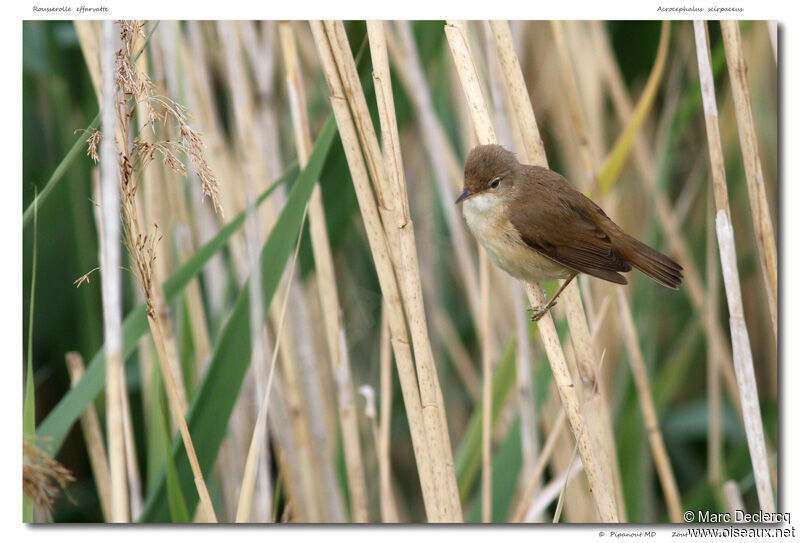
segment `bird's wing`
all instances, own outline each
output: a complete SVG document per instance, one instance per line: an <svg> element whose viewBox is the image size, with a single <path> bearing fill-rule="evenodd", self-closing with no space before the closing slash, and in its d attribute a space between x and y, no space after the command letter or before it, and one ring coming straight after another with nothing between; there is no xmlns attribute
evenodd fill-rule
<svg viewBox="0 0 800 543"><path fill-rule="evenodd" d="M575 189L559 175L548 170L546 176L538 175L535 180L528 179L524 186L519 187L518 202L527 202L512 209L510 220L526 244L547 257L571 269L619 284L627 284L627 280L617 272L631 271L631 265L616 252L603 223L610 221L598 206Z"/></svg>

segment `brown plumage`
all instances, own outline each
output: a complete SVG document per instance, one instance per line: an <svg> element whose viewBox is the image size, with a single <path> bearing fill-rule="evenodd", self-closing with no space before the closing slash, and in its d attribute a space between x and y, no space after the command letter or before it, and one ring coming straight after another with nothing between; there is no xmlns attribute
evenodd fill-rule
<svg viewBox="0 0 800 543"><path fill-rule="evenodd" d="M621 274L635 267L662 285L675 289L682 281L681 266L672 259L628 235L606 215L600 207L570 185L560 174L542 167L520 164L512 153L497 145L475 147L468 155L465 167L465 189L458 201L464 201L464 215L473 233L495 262L513 276L530 281L569 278L580 272L619 284L628 284Z"/></svg>

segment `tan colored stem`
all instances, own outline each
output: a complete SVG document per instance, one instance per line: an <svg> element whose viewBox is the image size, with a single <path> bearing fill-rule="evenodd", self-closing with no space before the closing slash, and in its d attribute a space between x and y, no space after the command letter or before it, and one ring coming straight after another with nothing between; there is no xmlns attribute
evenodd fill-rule
<svg viewBox="0 0 800 543"><path fill-rule="evenodd" d="M478 297L479 289L473 254L463 222L452 204L451 194L460 187L461 168L443 127L434 110L429 85L424 73L418 51L408 21L397 22L401 45L393 44L394 40L388 39L389 50L401 83L415 105L421 134L431 167L441 205L453 242L453 248L459 271L456 275L462 283L464 294L474 319L477 321L479 312Z"/></svg>
<svg viewBox="0 0 800 543"><path fill-rule="evenodd" d="M753 225L766 292L767 303L772 321L772 329L777 342L778 324L778 311L777 307L778 289L778 261L772 219L766 195L765 184L759 153L747 79L747 67L742 46L739 22L734 20L720 22L737 122L740 143L744 164Z"/></svg>
<svg viewBox="0 0 800 543"><path fill-rule="evenodd" d="M331 104L338 127L357 197L385 304L395 358L407 413L428 521L436 522L447 519L443 514L435 480L431 454L415 370L412 358L408 334L405 324L400 294L395 278L390 254L377 206L370 186L366 165L361 151L357 133L324 25L319 21L311 21L310 24L330 93Z"/></svg>
<svg viewBox="0 0 800 543"><path fill-rule="evenodd" d="M413 224L410 217L407 192L402 164L385 41L382 25L370 25L372 32L371 47L382 133L386 147L382 153L368 110L366 102L342 21L326 21L325 26L330 44L345 90L344 94L353 114L379 206L383 211L383 226L390 248L411 335L425 425L429 440L434 472L440 492L442 512L447 521L461 521L462 516L444 405L429 338L423 301Z"/></svg>
<svg viewBox="0 0 800 543"><path fill-rule="evenodd" d="M111 487L111 521L117 523L130 522L130 514L127 481L122 394L127 394L123 387L124 371L122 355L122 294L119 215L120 197L116 143L112 135L117 132L115 71L114 66L115 42L113 21L102 21L102 49L97 49L98 55L85 50L85 57L101 56L102 92L98 92L101 102L101 130L108 135L101 143L100 149L102 236L100 247L106 375L106 418Z"/></svg>
<svg viewBox="0 0 800 543"><path fill-rule="evenodd" d="M384 312L381 318L380 351L380 424L377 442L377 454L379 470L379 480L381 507L381 520L385 523L398 523L399 519L391 483L391 463L390 459L391 443L391 415L392 393L392 377L390 331L386 317Z"/></svg>
<svg viewBox="0 0 800 543"><path fill-rule="evenodd" d="M704 24L698 21L695 25L695 34L699 71L705 114L717 208L716 219L716 230L730 319L734 366L741 399L741 407L760 506L763 511L774 511L775 507L769 471L767 449L761 417L751 349L745 321L737 263L733 229L730 222L724 164L719 135L719 128L713 80L708 51L707 30ZM734 29L738 36L738 25Z"/></svg>

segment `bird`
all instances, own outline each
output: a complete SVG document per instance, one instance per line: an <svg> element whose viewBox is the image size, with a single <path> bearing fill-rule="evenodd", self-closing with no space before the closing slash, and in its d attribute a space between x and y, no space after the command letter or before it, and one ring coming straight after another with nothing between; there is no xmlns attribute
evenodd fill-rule
<svg viewBox="0 0 800 543"><path fill-rule="evenodd" d="M547 168L520 163L515 154L499 144L477 145L469 151L465 162L463 191L455 203L461 204L464 218L471 232L496 265L515 278L532 283L562 279L566 280L548 303L530 308L532 320L537 321L553 307L564 288L580 273L622 285L628 284L623 274L635 268L665 287L677 289L682 281L682 267L674 260L624 232L596 203L575 188L560 174Z"/></svg>

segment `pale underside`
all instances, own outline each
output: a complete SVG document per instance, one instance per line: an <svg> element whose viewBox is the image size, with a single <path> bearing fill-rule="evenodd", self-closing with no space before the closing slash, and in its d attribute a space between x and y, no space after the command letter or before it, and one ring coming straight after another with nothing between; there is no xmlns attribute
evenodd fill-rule
<svg viewBox="0 0 800 543"><path fill-rule="evenodd" d="M513 277L529 282L539 283L543 281L568 278L575 272L547 257L527 245L508 218L507 208L494 193L480 193L464 201L463 212L467 224L475 237L484 248L494 263Z"/></svg>

